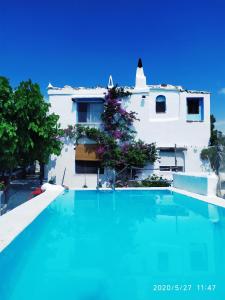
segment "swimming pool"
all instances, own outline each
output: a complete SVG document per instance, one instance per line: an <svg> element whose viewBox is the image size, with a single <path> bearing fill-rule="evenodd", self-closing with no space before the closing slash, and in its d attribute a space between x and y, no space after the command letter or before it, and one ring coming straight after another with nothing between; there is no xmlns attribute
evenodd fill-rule
<svg viewBox="0 0 225 300"><path fill-rule="evenodd" d="M36 220L21 233L0 255L0 300L52 300L72 299L81 300L122 300L189 299L193 300L206 299L221 300L225 298L225 209L180 194L165 190L123 190L114 192L108 191L70 191L61 195L46 208Z"/></svg>

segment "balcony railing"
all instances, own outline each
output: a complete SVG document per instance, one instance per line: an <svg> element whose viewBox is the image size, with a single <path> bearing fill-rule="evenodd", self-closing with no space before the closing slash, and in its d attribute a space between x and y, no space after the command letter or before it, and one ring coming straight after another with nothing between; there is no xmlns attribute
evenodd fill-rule
<svg viewBox="0 0 225 300"><path fill-rule="evenodd" d="M78 123L77 124L77 125L81 125L87 127L99 129L101 129L103 125L102 123L93 123L89 122L91 123L87 122L80 122Z"/></svg>

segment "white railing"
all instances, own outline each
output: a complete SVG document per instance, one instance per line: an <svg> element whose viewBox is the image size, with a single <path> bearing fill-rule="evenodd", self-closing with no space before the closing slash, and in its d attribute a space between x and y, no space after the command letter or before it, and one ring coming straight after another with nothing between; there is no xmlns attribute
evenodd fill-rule
<svg viewBox="0 0 225 300"><path fill-rule="evenodd" d="M101 123L94 123L84 122L80 122L78 123L77 124L77 125L81 125L87 127L99 129L104 125Z"/></svg>

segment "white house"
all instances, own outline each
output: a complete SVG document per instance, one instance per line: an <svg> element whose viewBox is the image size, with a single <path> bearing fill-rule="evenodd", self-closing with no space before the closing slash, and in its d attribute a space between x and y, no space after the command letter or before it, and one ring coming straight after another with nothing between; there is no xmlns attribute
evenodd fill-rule
<svg viewBox="0 0 225 300"><path fill-rule="evenodd" d="M140 176L144 177L153 172L165 176L171 175L171 171L178 170L178 171L199 172L203 171L204 166L200 158L200 153L202 149L208 145L210 134L210 93L203 91L186 90L181 87L168 84L151 85L147 85L141 60L139 60L136 75L135 85L134 88L124 88L131 92L132 95L123 100L123 104L128 111L134 111L138 113L138 117L141 121L135 121L134 125L137 132L137 137L148 143L155 142L159 152L160 159L156 162L154 166L146 166L147 171L142 171ZM59 115L62 128L66 128L70 125L80 124L97 127L101 127L101 114L103 110L104 100L108 90L107 88L98 87L94 88L86 88L82 87L74 88L66 85L62 88L54 87L50 83L48 89L49 101L51 105L51 111ZM82 187L86 181L88 187L96 187L97 170L99 166L99 162L94 154L87 157L81 155L85 147L92 147L92 152L94 148L93 141L84 139L75 151L74 144L66 140L60 157L52 156L48 168L48 180L52 177L56 177L56 182L60 184L62 182L70 187ZM110 76L108 88L113 86L112 76Z"/></svg>

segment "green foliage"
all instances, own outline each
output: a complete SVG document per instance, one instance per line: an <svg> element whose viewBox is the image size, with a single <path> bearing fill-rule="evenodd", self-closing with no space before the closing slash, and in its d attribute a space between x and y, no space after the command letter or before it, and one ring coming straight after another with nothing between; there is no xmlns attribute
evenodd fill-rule
<svg viewBox="0 0 225 300"><path fill-rule="evenodd" d="M217 173L221 167L224 167L225 155L224 146L225 148L225 137L222 132L215 129L215 125L216 119L214 115L210 115L211 129L211 134L209 143L209 147L202 150L200 156L200 158L204 161L209 161L210 163L211 168Z"/></svg>
<svg viewBox="0 0 225 300"><path fill-rule="evenodd" d="M148 162L153 164L157 158L157 151L156 147L154 143L148 144L147 144L140 140L136 141L132 141L129 145L126 144L122 147L124 160L125 160L125 165L133 166L134 167L143 168L146 164Z"/></svg>
<svg viewBox="0 0 225 300"><path fill-rule="evenodd" d="M0 181L0 191L3 191L5 189L5 185L3 181Z"/></svg>
<svg viewBox="0 0 225 300"><path fill-rule="evenodd" d="M216 119L212 113L210 116L210 126L211 132L209 145L212 146L217 144L217 130L215 130L215 125Z"/></svg>
<svg viewBox="0 0 225 300"><path fill-rule="evenodd" d="M118 87L118 85L117 85L113 87L112 87L109 92L110 92L112 100L113 99L118 99L126 97L128 97L132 94L128 91L125 91L123 87Z"/></svg>
<svg viewBox="0 0 225 300"><path fill-rule="evenodd" d="M14 115L12 114L14 102L13 99L13 92L8 80L4 77L0 77L0 171L5 170L11 169L15 165L16 161L15 155L17 148L17 141L18 141L16 132L17 130L17 125L14 121Z"/></svg>
<svg viewBox="0 0 225 300"><path fill-rule="evenodd" d="M224 168L225 163L225 150L224 146L220 147L221 146L215 146L207 148L206 148L202 150L200 155L201 159L205 161L209 161L210 163L211 168L217 173L218 173L220 168Z"/></svg>
<svg viewBox="0 0 225 300"><path fill-rule="evenodd" d="M170 183L165 179L154 174L150 176L142 181L142 186L145 187L169 187L170 185Z"/></svg>
<svg viewBox="0 0 225 300"><path fill-rule="evenodd" d="M211 132L210 137L209 146L224 145L225 147L225 137L222 132L215 129L216 118L215 117L212 113L210 116L210 122L211 128L210 126Z"/></svg>
<svg viewBox="0 0 225 300"><path fill-rule="evenodd" d="M117 187L127 186L130 187L165 187L169 187L170 186L170 182L169 182L165 179L154 174L152 175L147 177L146 179L142 180L135 180L129 181L129 179L128 179L123 182L121 180L116 182Z"/></svg>
<svg viewBox="0 0 225 300"><path fill-rule="evenodd" d="M121 97L126 97L131 94L129 92L125 92L122 88L115 87L110 89L106 99L104 107L104 111L101 117L104 125L104 129L108 134L116 139L120 140L122 142L129 141L133 139L136 132L134 130L132 126L134 121L137 120L137 114L134 112L127 112L122 106Z"/></svg>
<svg viewBox="0 0 225 300"><path fill-rule="evenodd" d="M214 147L210 147L212 148L206 148L202 150L200 156L202 160L209 160L209 159L214 157L216 154L216 148Z"/></svg>
<svg viewBox="0 0 225 300"><path fill-rule="evenodd" d="M21 165L26 165L36 160L42 163L47 163L50 155L53 154L59 155L61 150L61 143L58 137L62 136L63 132L59 127L58 122L59 117L54 114L49 114L49 104L45 102L42 95L38 84L34 84L29 80L25 82L21 82L15 93L15 97L16 101L15 106L15 120L18 127L17 133L18 137L18 156Z"/></svg>
<svg viewBox="0 0 225 300"><path fill-rule="evenodd" d="M39 85L34 83L30 80L21 82L14 92L10 86L9 81L5 78L0 76L0 162L0 169L3 171L10 170L18 165L26 167L29 164L37 160L41 163L47 163L50 155L53 154L59 155L60 153L62 144L59 138L63 135L63 131L59 128L58 121L59 117L57 115L49 113L49 104L45 102L40 90Z"/></svg>

